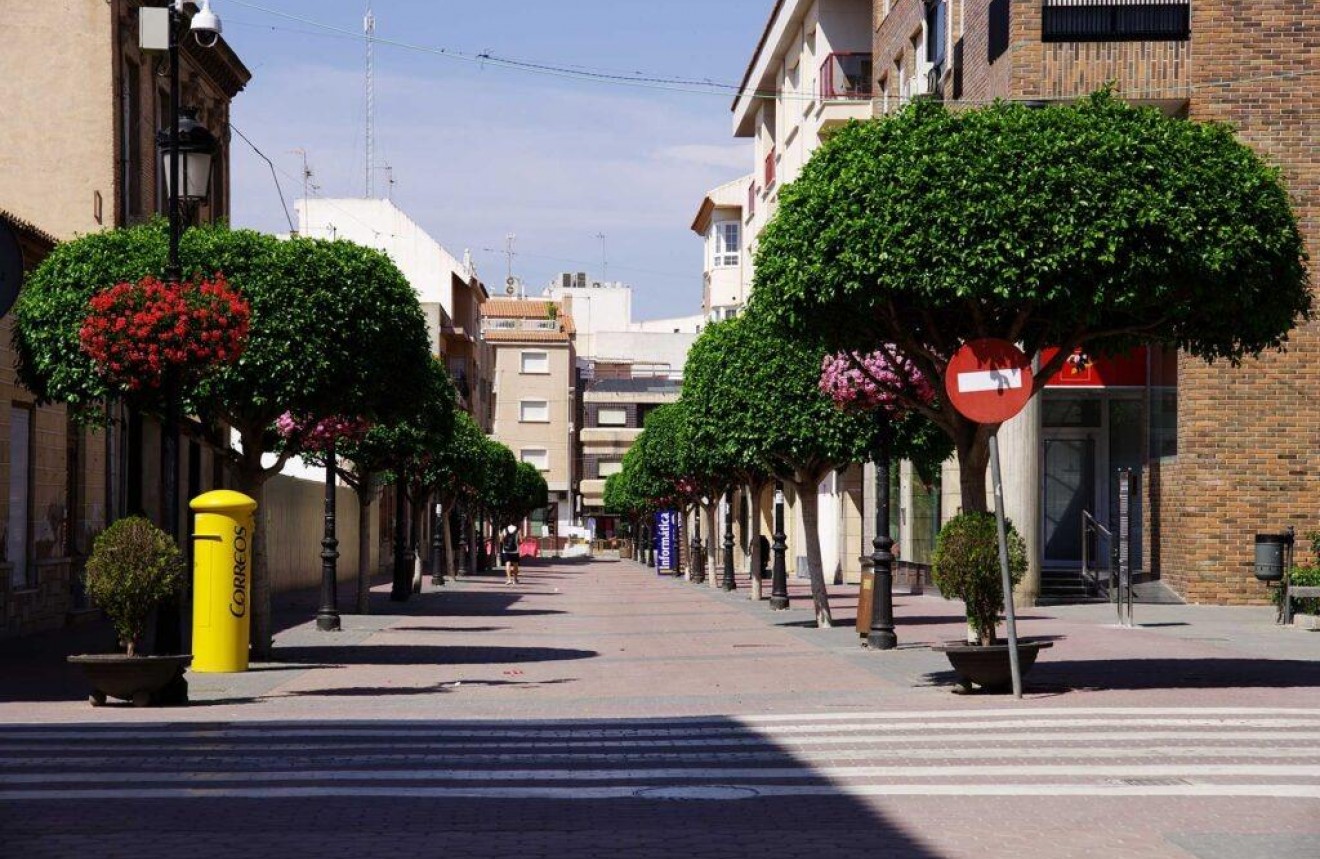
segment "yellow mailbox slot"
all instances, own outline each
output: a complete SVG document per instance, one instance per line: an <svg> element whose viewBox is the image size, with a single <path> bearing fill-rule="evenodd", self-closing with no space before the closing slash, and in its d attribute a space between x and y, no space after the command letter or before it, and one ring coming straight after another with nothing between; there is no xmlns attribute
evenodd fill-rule
<svg viewBox="0 0 1320 859"><path fill-rule="evenodd" d="M226 673L247 671L249 658L251 592L251 554L253 534L253 516L258 504L248 496L227 489L204 494L192 500L190 506L195 513L194 556L193 671L201 673Z"/></svg>

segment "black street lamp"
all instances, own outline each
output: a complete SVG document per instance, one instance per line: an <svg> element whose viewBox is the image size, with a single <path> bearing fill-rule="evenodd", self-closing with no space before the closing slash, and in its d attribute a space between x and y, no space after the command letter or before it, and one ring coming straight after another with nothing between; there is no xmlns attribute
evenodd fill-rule
<svg viewBox="0 0 1320 859"><path fill-rule="evenodd" d="M720 588L728 593L737 589L734 570L733 553L735 544L733 526L733 515L734 497L732 488L726 490L725 531L723 543L723 576Z"/></svg>
<svg viewBox="0 0 1320 859"><path fill-rule="evenodd" d="M890 523L890 480L891 462L888 432L888 416L882 409L877 411L877 419L883 423L878 434L873 457L875 467L874 486L875 499L873 552L871 557L873 572L873 604L867 640L868 647L877 651L897 648L897 638L894 627L893 602L893 538L889 535Z"/></svg>
<svg viewBox="0 0 1320 859"><path fill-rule="evenodd" d="M701 506L698 502L695 506L694 517L694 538L692 542L692 560L690 568L690 582L698 584L704 583L706 578L705 565L702 557L701 522Z"/></svg>
<svg viewBox="0 0 1320 859"><path fill-rule="evenodd" d="M342 625L337 603L337 562L339 555L336 534L336 458L335 441L331 436L326 451L326 468L324 510L324 533L321 552L322 566L321 606L317 613L316 624L319 631L339 631Z"/></svg>
<svg viewBox="0 0 1320 859"><path fill-rule="evenodd" d="M164 274L167 282L178 283L182 273L179 255L183 201L195 205L206 198L209 187L212 160L217 149L216 138L196 120L195 110L180 110L179 36L187 20L183 0L175 0L168 6L169 127L157 132L157 145L163 161L168 207L169 231L168 257ZM163 414L161 447L163 518L164 529L177 541L181 538L180 517L178 404L170 401ZM177 653L183 649L183 624L179 601L172 598L158 611L157 649L163 653ZM188 25L202 47L213 47L219 39L221 22L210 9L209 0L205 0Z"/></svg>
<svg viewBox="0 0 1320 859"><path fill-rule="evenodd" d="M441 504L437 503L434 506L434 512L432 540L432 585L445 586L445 580L442 560L443 546L443 533L444 523Z"/></svg>
<svg viewBox="0 0 1320 859"><path fill-rule="evenodd" d="M775 484L774 530L772 549L773 558L772 573L772 590L768 606L773 610L784 610L789 608L789 598L787 590L787 578L785 556L787 547L784 529L784 505L783 482L777 480Z"/></svg>

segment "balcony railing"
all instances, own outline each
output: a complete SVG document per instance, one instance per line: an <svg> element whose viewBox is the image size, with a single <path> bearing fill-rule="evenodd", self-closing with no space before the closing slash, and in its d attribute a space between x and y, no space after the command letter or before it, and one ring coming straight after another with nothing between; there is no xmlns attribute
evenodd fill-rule
<svg viewBox="0 0 1320 859"><path fill-rule="evenodd" d="M1190 0L1044 0L1042 11L1042 42L1161 41L1184 41L1190 38Z"/></svg>
<svg viewBox="0 0 1320 859"><path fill-rule="evenodd" d="M836 52L828 55L821 66L820 85L822 100L863 100L872 98L872 77L873 63L871 54L859 52Z"/></svg>

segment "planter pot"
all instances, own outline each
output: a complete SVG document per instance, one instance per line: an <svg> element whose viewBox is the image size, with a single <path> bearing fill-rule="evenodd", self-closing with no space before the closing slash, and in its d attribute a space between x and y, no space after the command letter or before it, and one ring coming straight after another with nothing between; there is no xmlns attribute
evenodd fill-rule
<svg viewBox="0 0 1320 859"><path fill-rule="evenodd" d="M92 688L89 701L95 706L103 705L109 696L129 701L139 707L158 705L187 703L187 684L183 676L185 668L191 663L192 655L142 656L129 656L121 654L69 655L68 662L81 666Z"/></svg>
<svg viewBox="0 0 1320 859"><path fill-rule="evenodd" d="M933 646L934 650L945 653L960 681L961 689L954 691L971 692L975 686L984 692L999 693L1011 691L1012 685L1009 647L1007 642L987 646L971 645L964 642L950 642ZM1020 671L1024 677L1035 662L1039 651L1051 647L1053 642L1045 641L1019 640L1018 649Z"/></svg>

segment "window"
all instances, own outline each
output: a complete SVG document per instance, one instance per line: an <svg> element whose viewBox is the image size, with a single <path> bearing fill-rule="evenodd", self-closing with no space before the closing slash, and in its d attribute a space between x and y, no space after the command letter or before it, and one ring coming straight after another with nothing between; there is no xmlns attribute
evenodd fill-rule
<svg viewBox="0 0 1320 859"><path fill-rule="evenodd" d="M549 471L549 466L548 451L545 449L536 449L522 449L520 453L520 458L522 462L531 464L540 471Z"/></svg>
<svg viewBox="0 0 1320 859"><path fill-rule="evenodd" d="M714 254L713 263L714 267L730 267L739 265L740 249L740 225L736 222L721 222L714 225Z"/></svg>
<svg viewBox="0 0 1320 859"><path fill-rule="evenodd" d="M9 439L10 455L8 519L5 541L6 557L10 565L10 586L17 591L36 587L31 547L31 501L33 485L32 427L33 411L29 406L11 405Z"/></svg>
<svg viewBox="0 0 1320 859"><path fill-rule="evenodd" d="M755 213L755 207L757 192L757 188L754 180L749 184L748 191L747 214L749 220Z"/></svg>
<svg viewBox="0 0 1320 859"><path fill-rule="evenodd" d="M932 2L928 1L926 8L927 61L934 69L943 70L946 56L946 43L948 23L947 12L947 0L936 0Z"/></svg>
<svg viewBox="0 0 1320 859"><path fill-rule="evenodd" d="M991 0L988 10L987 54L988 62L992 64L1008 50L1010 38L1010 5L1009 0Z"/></svg>
<svg viewBox="0 0 1320 859"><path fill-rule="evenodd" d="M141 215L142 165L142 132L140 70L137 64L125 61L122 100L122 155L124 170L124 182L121 197L124 220Z"/></svg>
<svg viewBox="0 0 1320 859"><path fill-rule="evenodd" d="M520 401L520 422L529 422L548 423L550 419L548 403L546 400L529 400Z"/></svg>
<svg viewBox="0 0 1320 859"><path fill-rule="evenodd" d="M1190 0L1161 0L1157 2L1134 2L1130 0L1046 0L1042 10L1042 41L1049 42L1176 41L1186 41L1190 36Z"/></svg>
<svg viewBox="0 0 1320 859"><path fill-rule="evenodd" d="M623 408L602 408L598 410L597 425L603 427L613 426L622 427L627 425L627 411Z"/></svg>
<svg viewBox="0 0 1320 859"><path fill-rule="evenodd" d="M521 356L521 373L526 374L548 374L550 370L548 353L543 351L522 351Z"/></svg>
<svg viewBox="0 0 1320 859"><path fill-rule="evenodd" d="M598 464L598 476L601 478L606 478L610 476L621 472L622 468L622 461L600 461Z"/></svg>

